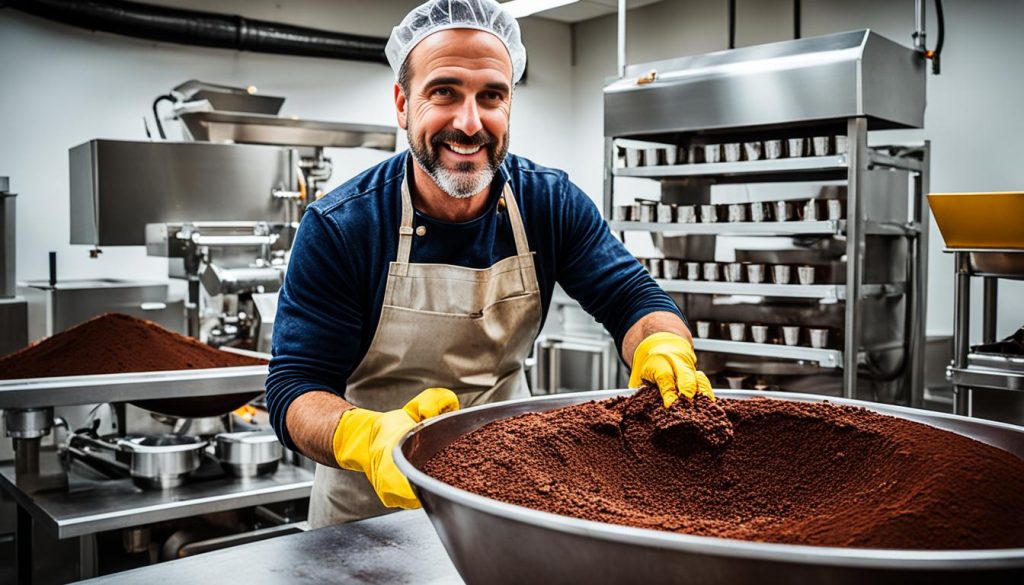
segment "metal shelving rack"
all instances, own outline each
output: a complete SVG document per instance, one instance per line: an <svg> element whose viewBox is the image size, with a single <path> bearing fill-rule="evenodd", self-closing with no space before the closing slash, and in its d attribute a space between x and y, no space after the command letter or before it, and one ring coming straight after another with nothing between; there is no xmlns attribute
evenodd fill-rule
<svg viewBox="0 0 1024 585"><path fill-rule="evenodd" d="M842 219L722 223L671 223L608 221L613 232L648 231L662 251L669 240L683 241L682 249L698 248L685 242L724 236L789 238L792 242L829 240L832 251L841 248L840 277L831 282L806 285L657 279L667 292L680 294L683 306L696 297L745 296L748 303L772 306L793 303L833 305L839 311L841 346L819 348L711 339L695 339L696 350L728 356L750 356L765 363L786 361L841 375L842 396L921 404L923 392L923 356L928 210L923 197L928 191L929 147L881 147L868 145L869 130L923 127L925 69L922 55L868 31L852 32L628 66L622 77L605 88L604 217L612 218L615 205L631 202L616 199L616 179L627 177L660 181L662 203L710 204L713 185L818 182L840 183L845 189L845 214ZM819 156L702 163L673 161L653 166L625 166L617 162L620 141L668 145L683 153L703 144L736 143L823 135L846 136L847 152ZM903 322L903 333L895 344L879 322L890 320ZM894 268L898 257L905 262L880 279L865 277L878 263ZM885 384L897 380L898 390L881 397L874 389L880 378ZM770 88L774 95L767 99L750 88ZM877 362L898 365L879 375ZM904 196L903 215L891 202ZM878 300L869 315L863 310L869 299ZM800 92L799 99L786 100L787 92Z"/></svg>
<svg viewBox="0 0 1024 585"><path fill-rule="evenodd" d="M983 278L982 341L986 345L996 341L998 283L1000 279L1024 280L1024 249L946 249L955 257L954 342L954 362L948 369L948 376L953 385L955 414L972 416L972 389L988 389L1024 391L1024 356L1018 356L972 351L970 344L970 284L973 277Z"/></svg>

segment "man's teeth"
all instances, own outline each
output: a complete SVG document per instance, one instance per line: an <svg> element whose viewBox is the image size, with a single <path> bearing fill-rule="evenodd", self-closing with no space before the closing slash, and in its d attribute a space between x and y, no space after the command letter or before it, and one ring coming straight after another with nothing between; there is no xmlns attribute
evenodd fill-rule
<svg viewBox="0 0 1024 585"><path fill-rule="evenodd" d="M474 154L480 150L481 145L471 146L462 146L455 144L447 143L448 147L455 152L464 155L469 155Z"/></svg>

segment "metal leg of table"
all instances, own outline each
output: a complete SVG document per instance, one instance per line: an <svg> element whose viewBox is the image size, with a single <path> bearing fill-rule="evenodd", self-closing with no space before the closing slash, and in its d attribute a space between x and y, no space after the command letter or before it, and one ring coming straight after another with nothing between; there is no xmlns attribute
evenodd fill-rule
<svg viewBox="0 0 1024 585"><path fill-rule="evenodd" d="M997 333L996 329L998 297L998 278L992 277L983 277L983 329L982 342L987 344L995 342Z"/></svg>
<svg viewBox="0 0 1024 585"><path fill-rule="evenodd" d="M17 505L15 545L16 578L18 585L27 585L32 583L32 540L33 536L31 515L22 506Z"/></svg>
<svg viewBox="0 0 1024 585"><path fill-rule="evenodd" d="M954 367L959 369L967 367L967 361L970 345L970 291L971 277L968 253L956 252L955 257L956 268L955 279L954 320ZM971 416L971 389L954 383L954 412L959 415Z"/></svg>
<svg viewBox="0 0 1024 585"><path fill-rule="evenodd" d="M97 576L97 561L96 538L95 534L82 535L79 539L79 579L89 579Z"/></svg>

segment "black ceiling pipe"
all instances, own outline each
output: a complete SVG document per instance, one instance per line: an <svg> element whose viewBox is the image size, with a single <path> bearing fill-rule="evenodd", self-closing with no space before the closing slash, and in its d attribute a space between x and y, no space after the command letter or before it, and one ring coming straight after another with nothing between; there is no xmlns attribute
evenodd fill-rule
<svg viewBox="0 0 1024 585"><path fill-rule="evenodd" d="M387 39L336 32L206 12L156 6L121 0L0 0L0 6L8 7L43 18L86 29L106 32L148 40L236 50L300 56L387 63L384 50Z"/></svg>

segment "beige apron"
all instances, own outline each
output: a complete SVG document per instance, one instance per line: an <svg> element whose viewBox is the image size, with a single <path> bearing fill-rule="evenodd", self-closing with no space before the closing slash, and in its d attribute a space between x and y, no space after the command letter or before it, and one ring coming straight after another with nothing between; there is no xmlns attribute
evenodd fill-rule
<svg viewBox="0 0 1024 585"><path fill-rule="evenodd" d="M357 406L382 411L397 409L427 387L448 387L458 395L461 407L529 396L522 365L541 326L541 304L536 274L520 213L510 186L506 183L503 195L515 241L516 255L502 260L485 270L438 264L411 264L409 260L414 236L413 209L406 179L402 182L402 212L397 259L390 264L380 321L367 353L348 380L345 399ZM314 528L361 519L395 511L382 505L364 474L317 465L310 503L309 523Z"/></svg>

